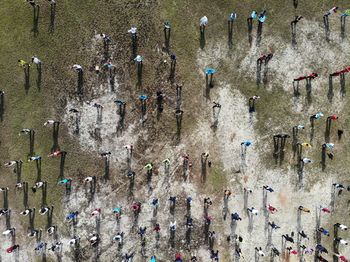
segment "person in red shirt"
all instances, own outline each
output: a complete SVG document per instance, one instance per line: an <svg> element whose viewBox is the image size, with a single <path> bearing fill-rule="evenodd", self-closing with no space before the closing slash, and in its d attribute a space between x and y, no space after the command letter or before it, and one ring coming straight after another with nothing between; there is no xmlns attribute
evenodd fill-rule
<svg viewBox="0 0 350 262"><path fill-rule="evenodd" d="M7 254L8 253L11 253L17 250L18 248L19 250L19 245L16 245L12 246L6 249Z"/></svg>
<svg viewBox="0 0 350 262"><path fill-rule="evenodd" d="M323 211L325 213L330 213L330 212L329 208L325 207L322 207L321 205L321 211Z"/></svg>
<svg viewBox="0 0 350 262"><path fill-rule="evenodd" d="M338 118L338 116L334 114L330 116L329 115L329 119L333 120L337 120Z"/></svg>
<svg viewBox="0 0 350 262"><path fill-rule="evenodd" d="M269 204L268 207L268 211L272 214L276 213L277 211L277 209Z"/></svg>

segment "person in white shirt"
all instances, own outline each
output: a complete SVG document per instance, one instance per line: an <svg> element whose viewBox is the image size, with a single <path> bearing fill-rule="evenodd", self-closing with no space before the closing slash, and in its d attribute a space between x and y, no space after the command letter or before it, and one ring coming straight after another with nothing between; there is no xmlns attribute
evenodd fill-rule
<svg viewBox="0 0 350 262"><path fill-rule="evenodd" d="M253 208L247 208L248 211L255 215L258 215L259 213L259 212L256 208L252 207Z"/></svg>
<svg viewBox="0 0 350 262"><path fill-rule="evenodd" d="M75 64L71 67L78 72L82 72L83 70L82 66L77 64Z"/></svg>
<svg viewBox="0 0 350 262"><path fill-rule="evenodd" d="M205 16L203 16L200 20L200 26L203 27L207 26L208 24L208 18Z"/></svg>
<svg viewBox="0 0 350 262"><path fill-rule="evenodd" d="M4 233L1 233L5 236L10 235L10 234L13 235L15 234L15 228L14 227L9 229L8 229L2 232Z"/></svg>
<svg viewBox="0 0 350 262"><path fill-rule="evenodd" d="M348 229L347 226L339 223L337 223L333 225L341 230L347 230Z"/></svg>
<svg viewBox="0 0 350 262"><path fill-rule="evenodd" d="M137 28L132 26L128 31L128 33L132 34L132 36L136 36L137 34Z"/></svg>
<svg viewBox="0 0 350 262"><path fill-rule="evenodd" d="M42 62L37 56L32 56L32 63L37 64L35 65L39 66L43 63Z"/></svg>

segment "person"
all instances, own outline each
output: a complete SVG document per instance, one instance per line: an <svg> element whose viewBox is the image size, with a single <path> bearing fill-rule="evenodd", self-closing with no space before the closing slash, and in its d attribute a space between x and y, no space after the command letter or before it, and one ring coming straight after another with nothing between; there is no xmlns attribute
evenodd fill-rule
<svg viewBox="0 0 350 262"><path fill-rule="evenodd" d="M293 243L294 243L294 239L290 236L287 234L283 234L282 237L283 238L287 241Z"/></svg>
<svg viewBox="0 0 350 262"><path fill-rule="evenodd" d="M41 215L45 215L50 209L49 207L43 207L39 210L39 214Z"/></svg>
<svg viewBox="0 0 350 262"><path fill-rule="evenodd" d="M84 183L88 183L91 182L96 181L96 176L89 176L84 179Z"/></svg>
<svg viewBox="0 0 350 262"><path fill-rule="evenodd" d="M107 151L109 152L104 152L100 153L100 156L104 158L107 158L111 156L111 152Z"/></svg>
<svg viewBox="0 0 350 262"><path fill-rule="evenodd" d="M208 24L208 18L205 16L203 16L200 20L200 26L205 28Z"/></svg>
<svg viewBox="0 0 350 262"><path fill-rule="evenodd" d="M329 230L326 229L322 227L321 226L318 230L317 228L317 232L319 232L326 236L330 236Z"/></svg>
<svg viewBox="0 0 350 262"><path fill-rule="evenodd" d="M100 37L102 38L105 43L110 43L111 41L111 40L110 36L107 35L103 33L100 33Z"/></svg>
<svg viewBox="0 0 350 262"><path fill-rule="evenodd" d="M324 14L324 17L328 17L329 16L336 13L338 9L338 7L336 6L332 8Z"/></svg>
<svg viewBox="0 0 350 262"><path fill-rule="evenodd" d="M28 162L37 161L41 160L41 156L32 156L34 157L30 157L28 160Z"/></svg>
<svg viewBox="0 0 350 262"><path fill-rule="evenodd" d="M148 227L139 227L139 229L138 234L139 234L141 238L143 238L146 232L147 228Z"/></svg>
<svg viewBox="0 0 350 262"><path fill-rule="evenodd" d="M169 21L165 21L163 25L164 25L164 29L171 29L171 23Z"/></svg>
<svg viewBox="0 0 350 262"><path fill-rule="evenodd" d="M242 142L241 143L241 147L243 144L244 147L248 147L252 145L252 142L250 141L244 141Z"/></svg>
<svg viewBox="0 0 350 262"><path fill-rule="evenodd" d="M154 254L151 258L150 262L157 262L156 256Z"/></svg>
<svg viewBox="0 0 350 262"><path fill-rule="evenodd" d="M309 143L305 142L300 144L302 145L302 146L307 148L311 148L313 146Z"/></svg>
<svg viewBox="0 0 350 262"><path fill-rule="evenodd" d="M160 229L160 224L158 223L157 222L153 230L157 233L159 233L161 228Z"/></svg>
<svg viewBox="0 0 350 262"><path fill-rule="evenodd" d="M66 178L61 180L57 183L59 184L64 185L69 185L72 181L72 179L68 178Z"/></svg>
<svg viewBox="0 0 350 262"><path fill-rule="evenodd" d="M128 30L128 34L129 32L132 36L136 36L137 34L137 28L133 26Z"/></svg>
<svg viewBox="0 0 350 262"><path fill-rule="evenodd" d="M339 223L337 223L333 225L341 230L347 230L348 229L347 226Z"/></svg>
<svg viewBox="0 0 350 262"><path fill-rule="evenodd" d="M49 249L50 251L57 252L61 250L62 243L60 242L55 242L57 243L53 244L52 245Z"/></svg>
<svg viewBox="0 0 350 262"><path fill-rule="evenodd" d="M255 20L257 17L258 13L256 11L252 11L252 13L251 13L249 18L247 19Z"/></svg>
<svg viewBox="0 0 350 262"><path fill-rule="evenodd" d="M79 212L77 211L69 213L66 217L66 221L69 222L70 222L77 218L77 216Z"/></svg>
<svg viewBox="0 0 350 262"><path fill-rule="evenodd" d="M148 170L149 170L149 171L153 169L153 163L148 163L143 167Z"/></svg>
<svg viewBox="0 0 350 262"><path fill-rule="evenodd" d="M204 197L204 207L206 208L210 208L208 207L212 205L212 201L211 201L210 197L206 197L205 199Z"/></svg>
<svg viewBox="0 0 350 262"><path fill-rule="evenodd" d="M33 63L37 65L37 66L41 66L42 62L37 56L32 56L32 61L31 59L32 63Z"/></svg>
<svg viewBox="0 0 350 262"><path fill-rule="evenodd" d="M298 233L301 237L309 240L309 239L305 232L302 230L303 231L299 231Z"/></svg>
<svg viewBox="0 0 350 262"><path fill-rule="evenodd" d="M230 14L228 18L228 21L232 22L236 20L237 18L237 14L233 12L231 13Z"/></svg>
<svg viewBox="0 0 350 262"><path fill-rule="evenodd" d="M334 188L339 189L345 189L345 188L342 184L336 183L334 183L332 184Z"/></svg>
<svg viewBox="0 0 350 262"><path fill-rule="evenodd" d="M101 209L99 208L97 208L91 212L91 217L99 217L101 214Z"/></svg>
<svg viewBox="0 0 350 262"><path fill-rule="evenodd" d="M310 213L311 212L310 209L306 208L302 206L300 206L299 205L298 210L306 213Z"/></svg>
<svg viewBox="0 0 350 262"><path fill-rule="evenodd" d="M339 243L343 245L348 245L348 242L345 240L339 237L335 238L334 237L334 241Z"/></svg>
<svg viewBox="0 0 350 262"><path fill-rule="evenodd" d="M141 212L141 203L139 202L135 202L131 205L131 209L135 212L133 213L137 213Z"/></svg>
<svg viewBox="0 0 350 262"><path fill-rule="evenodd" d="M40 252L43 251L47 244L42 242L41 242L37 244L35 248L35 252L36 251Z"/></svg>
<svg viewBox="0 0 350 262"><path fill-rule="evenodd" d="M124 236L124 232L118 232L116 236L114 236L113 240L117 242L119 243L117 244L121 245L123 242Z"/></svg>
<svg viewBox="0 0 350 262"><path fill-rule="evenodd" d="M242 219L237 212L236 213L232 213L231 215L231 219L233 222L233 220L237 221L242 220Z"/></svg>
<svg viewBox="0 0 350 262"><path fill-rule="evenodd" d="M264 23L266 19L266 10L265 10L260 14L259 15L258 20L260 23Z"/></svg>
<svg viewBox="0 0 350 262"><path fill-rule="evenodd" d="M271 228L276 230L281 227L280 226L276 225L274 221L268 223L269 225L270 227L271 225Z"/></svg>
<svg viewBox="0 0 350 262"><path fill-rule="evenodd" d="M277 209L269 204L267 207L268 211L272 214L276 213L277 211Z"/></svg>
<svg viewBox="0 0 350 262"><path fill-rule="evenodd" d="M19 66L22 66L23 68L27 66L29 67L30 66L29 63L23 60L19 59L18 62Z"/></svg>
<svg viewBox="0 0 350 262"><path fill-rule="evenodd" d="M343 255L334 253L334 255L340 259L340 261L344 262L348 262L348 259Z"/></svg>
<svg viewBox="0 0 350 262"><path fill-rule="evenodd" d="M99 234L93 233L95 234L91 234L90 237L89 241L91 246L96 246L98 243L100 239L99 236Z"/></svg>
<svg viewBox="0 0 350 262"><path fill-rule="evenodd" d="M78 64L74 64L72 67L72 69L73 69L78 72L83 72L83 70L82 66Z"/></svg>
<svg viewBox="0 0 350 262"><path fill-rule="evenodd" d="M325 115L321 112L319 112L315 114L310 116L310 120L313 119L319 119Z"/></svg>
<svg viewBox="0 0 350 262"><path fill-rule="evenodd" d="M117 207L113 209L113 213L114 213L117 219L119 219L122 213L122 208L121 207Z"/></svg>
<svg viewBox="0 0 350 262"><path fill-rule="evenodd" d="M38 182L36 182L34 186L32 188L33 193L35 193L37 190L38 189L42 187L43 187L44 183L45 182L40 181Z"/></svg>
<svg viewBox="0 0 350 262"><path fill-rule="evenodd" d="M317 248L315 249L321 253L324 253L328 254L328 250L320 244L317 244L315 248Z"/></svg>
<svg viewBox="0 0 350 262"><path fill-rule="evenodd" d="M259 211L255 208L254 207L250 208L247 208L247 212L248 211L255 215L258 215Z"/></svg>
<svg viewBox="0 0 350 262"><path fill-rule="evenodd" d="M55 151L53 153L48 155L48 157L56 157L62 155L63 152L59 150Z"/></svg>
<svg viewBox="0 0 350 262"><path fill-rule="evenodd" d="M183 260L182 261L182 257L181 253L177 252L175 255L175 262L182 262Z"/></svg>
<svg viewBox="0 0 350 262"><path fill-rule="evenodd" d="M330 213L330 209L326 207L320 206L321 211L325 213Z"/></svg>
<svg viewBox="0 0 350 262"><path fill-rule="evenodd" d="M159 199L157 198L152 198L150 202L150 205L154 208L158 208L159 206Z"/></svg>
<svg viewBox="0 0 350 262"><path fill-rule="evenodd" d="M211 254L210 257L212 260L213 261L219 261L219 251L218 249L215 253L214 250L211 250Z"/></svg>
<svg viewBox="0 0 350 262"><path fill-rule="evenodd" d="M192 197L190 196L189 195L186 199L186 201L187 205L191 206L192 204Z"/></svg>
<svg viewBox="0 0 350 262"><path fill-rule="evenodd" d="M136 61L138 63L142 64L142 63L144 59L141 55L137 55L134 59L134 61Z"/></svg>
<svg viewBox="0 0 350 262"><path fill-rule="evenodd" d="M26 235L29 237L34 238L34 237L38 236L39 232L39 230L32 230Z"/></svg>
<svg viewBox="0 0 350 262"><path fill-rule="evenodd" d="M162 161L165 165L165 166L169 166L170 164L171 163L169 158L166 158L166 159Z"/></svg>
<svg viewBox="0 0 350 262"><path fill-rule="evenodd" d="M57 226L52 226L48 228L47 231L48 234L51 235L55 232L57 231Z"/></svg>
<svg viewBox="0 0 350 262"><path fill-rule="evenodd" d="M257 248L256 246L255 249L258 255L262 257L265 256L265 253L263 252L261 247Z"/></svg>
<svg viewBox="0 0 350 262"><path fill-rule="evenodd" d="M16 244L17 245L14 245L6 249L7 254L8 253L11 253L19 249L20 246Z"/></svg>
<svg viewBox="0 0 350 262"><path fill-rule="evenodd" d="M176 221L172 222L170 220L170 226L169 227L171 231L176 231Z"/></svg>
<svg viewBox="0 0 350 262"><path fill-rule="evenodd" d="M193 219L191 217L187 217L186 222L186 227L189 228L193 228Z"/></svg>
<svg viewBox="0 0 350 262"><path fill-rule="evenodd" d="M2 216L10 214L11 210L9 209L3 208L1 209L0 210L0 216Z"/></svg>
<svg viewBox="0 0 350 262"><path fill-rule="evenodd" d="M301 161L305 164L309 164L313 162L311 159L307 158L302 158Z"/></svg>
<svg viewBox="0 0 350 262"><path fill-rule="evenodd" d="M26 216L30 213L32 213L34 209L25 209L24 211L20 212L21 215Z"/></svg>
<svg viewBox="0 0 350 262"><path fill-rule="evenodd" d="M295 25L304 17L302 16L298 15L300 16L295 16L295 19L290 23Z"/></svg>
<svg viewBox="0 0 350 262"><path fill-rule="evenodd" d="M253 190L249 188L244 188L244 192L251 193L253 193Z"/></svg>
<svg viewBox="0 0 350 262"><path fill-rule="evenodd" d="M15 227L11 228L10 228L2 232L3 235L5 236L9 235L14 236L15 234L15 229L16 231Z"/></svg>
<svg viewBox="0 0 350 262"><path fill-rule="evenodd" d="M70 239L68 243L70 244L68 245L72 245L70 246L75 245L78 243L79 243L80 239L80 237L76 236L75 236L71 239Z"/></svg>
<svg viewBox="0 0 350 262"><path fill-rule="evenodd" d="M47 1L51 4L49 5L56 5L56 1L54 0L49 0Z"/></svg>
<svg viewBox="0 0 350 262"><path fill-rule="evenodd" d="M229 190L225 189L224 192L224 198L227 199L232 195L232 192Z"/></svg>
<svg viewBox="0 0 350 262"><path fill-rule="evenodd" d="M263 187L264 190L271 192L270 193L274 192L273 188L269 186L265 185Z"/></svg>

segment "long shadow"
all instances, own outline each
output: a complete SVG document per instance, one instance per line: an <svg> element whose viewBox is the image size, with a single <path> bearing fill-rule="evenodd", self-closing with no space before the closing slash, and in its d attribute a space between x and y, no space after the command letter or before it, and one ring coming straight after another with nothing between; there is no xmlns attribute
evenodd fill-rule
<svg viewBox="0 0 350 262"><path fill-rule="evenodd" d="M54 31L55 25L56 9L56 3L50 3L50 20L49 29L49 33L53 33Z"/></svg>
<svg viewBox="0 0 350 262"><path fill-rule="evenodd" d="M341 73L339 77L340 77L340 93L342 97L345 97L346 93L345 82L345 74L343 73Z"/></svg>
<svg viewBox="0 0 350 262"><path fill-rule="evenodd" d="M324 25L325 29L325 33L326 41L329 42L330 40L330 31L329 24L329 20L327 15L324 15L323 18Z"/></svg>
<svg viewBox="0 0 350 262"><path fill-rule="evenodd" d="M39 91L41 90L42 76L42 69L41 64L40 62L37 66L37 79L36 81L37 87Z"/></svg>
<svg viewBox="0 0 350 262"><path fill-rule="evenodd" d="M4 100L4 93L1 89L0 91L0 121L3 122L4 111L5 107Z"/></svg>
<svg viewBox="0 0 350 262"><path fill-rule="evenodd" d="M40 182L41 180L41 159L39 159L37 160L36 161L37 175L36 182Z"/></svg>
<svg viewBox="0 0 350 262"><path fill-rule="evenodd" d="M59 130L59 128L60 122L56 121L53 124L53 144L51 148L51 153L56 152L54 151L59 151L60 149L58 142Z"/></svg>
<svg viewBox="0 0 350 262"><path fill-rule="evenodd" d="M25 93L28 94L30 87L30 66L31 65L28 64L24 65L23 70L24 68L24 75L25 79L24 83Z"/></svg>
<svg viewBox="0 0 350 262"><path fill-rule="evenodd" d="M334 98L333 83L333 79L332 75L329 75L329 87L327 96L330 103L331 101L332 103L333 96Z"/></svg>
<svg viewBox="0 0 350 262"><path fill-rule="evenodd" d="M43 182L42 191L42 200L41 205L42 207L47 206L47 182L45 181Z"/></svg>
<svg viewBox="0 0 350 262"><path fill-rule="evenodd" d="M257 61L256 77L256 83L259 88L261 81L261 74L262 62L259 58Z"/></svg>
<svg viewBox="0 0 350 262"><path fill-rule="evenodd" d="M40 6L36 4L36 5L33 6L33 26L32 31L34 35L34 37L37 37L39 32L39 28L38 26L39 22L40 10Z"/></svg>
<svg viewBox="0 0 350 262"><path fill-rule="evenodd" d="M347 16L341 16L341 33L340 35L342 40L344 40L346 35L345 33L346 17Z"/></svg>
<svg viewBox="0 0 350 262"><path fill-rule="evenodd" d="M232 49L233 45L233 21L230 21L229 19L228 24L228 45L229 49Z"/></svg>
<svg viewBox="0 0 350 262"><path fill-rule="evenodd" d="M66 151L62 151L60 155L61 156L60 159L60 163L59 176L59 180L62 180L64 177L64 171L65 161L67 153Z"/></svg>
<svg viewBox="0 0 350 262"><path fill-rule="evenodd" d="M250 16L247 20L248 32L248 41L250 46L252 46L252 38L253 40L252 34L253 24L253 20Z"/></svg>
<svg viewBox="0 0 350 262"><path fill-rule="evenodd" d="M204 49L204 48L206 44L205 31L204 27L202 27L204 28L200 27L200 48L203 49Z"/></svg>
<svg viewBox="0 0 350 262"><path fill-rule="evenodd" d="M256 46L259 47L261 42L262 37L262 33L263 23L259 21L258 20L257 35L256 42Z"/></svg>

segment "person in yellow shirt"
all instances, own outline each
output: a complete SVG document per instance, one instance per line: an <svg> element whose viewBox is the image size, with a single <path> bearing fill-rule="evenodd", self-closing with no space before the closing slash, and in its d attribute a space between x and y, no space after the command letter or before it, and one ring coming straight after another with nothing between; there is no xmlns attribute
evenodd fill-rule
<svg viewBox="0 0 350 262"><path fill-rule="evenodd" d="M29 63L21 59L19 59L18 62L19 66L25 67L26 66L30 66Z"/></svg>

